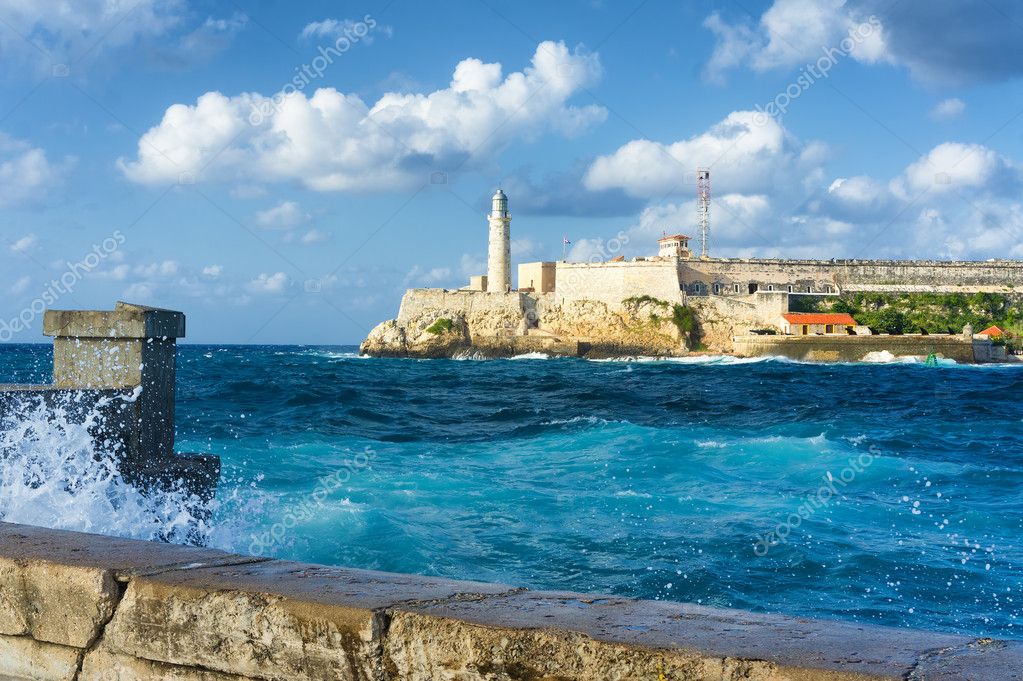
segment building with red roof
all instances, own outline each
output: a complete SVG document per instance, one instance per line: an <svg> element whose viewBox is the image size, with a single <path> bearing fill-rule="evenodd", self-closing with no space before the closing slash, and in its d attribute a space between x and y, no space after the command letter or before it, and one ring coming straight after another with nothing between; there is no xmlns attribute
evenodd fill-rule
<svg viewBox="0 0 1023 681"><path fill-rule="evenodd" d="M857 324L853 317L846 313L786 313L782 315L782 328L783 333L790 335L849 335Z"/></svg>
<svg viewBox="0 0 1023 681"><path fill-rule="evenodd" d="M978 335L984 335L993 338L1002 336L1005 332L999 326L993 325L982 331L980 331Z"/></svg>

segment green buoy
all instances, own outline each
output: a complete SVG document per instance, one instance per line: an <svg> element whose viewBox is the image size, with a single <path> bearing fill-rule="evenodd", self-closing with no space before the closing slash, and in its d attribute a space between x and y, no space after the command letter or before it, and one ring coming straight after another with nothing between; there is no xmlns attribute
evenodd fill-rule
<svg viewBox="0 0 1023 681"><path fill-rule="evenodd" d="M925 361L925 366L937 366L938 364L936 353L932 352L928 354L928 355Z"/></svg>

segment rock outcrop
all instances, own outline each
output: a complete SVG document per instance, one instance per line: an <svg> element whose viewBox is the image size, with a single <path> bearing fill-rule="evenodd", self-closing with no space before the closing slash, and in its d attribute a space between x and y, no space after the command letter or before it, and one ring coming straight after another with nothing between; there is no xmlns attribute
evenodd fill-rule
<svg viewBox="0 0 1023 681"><path fill-rule="evenodd" d="M414 289L406 292L397 318L383 322L373 329L360 348L363 354L382 357L448 358L467 355L483 357L506 357L535 352L558 356L584 356L594 358L625 356L677 356L687 354L696 321L689 308L645 296L624 300L618 307L597 301L573 301L560 306L552 295L520 292L500 293L435 289Z"/></svg>

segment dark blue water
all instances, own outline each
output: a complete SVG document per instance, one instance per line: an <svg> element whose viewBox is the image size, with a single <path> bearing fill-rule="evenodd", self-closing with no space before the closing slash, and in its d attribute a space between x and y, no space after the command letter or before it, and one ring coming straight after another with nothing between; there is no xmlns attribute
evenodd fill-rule
<svg viewBox="0 0 1023 681"><path fill-rule="evenodd" d="M224 478L208 541L222 548L321 563L503 582L539 588L591 591L1014 638L1023 603L1023 367L821 365L705 358L686 362L595 362L580 360L427 361L359 359L352 348L183 346L179 352L178 450L212 452L224 458ZM50 362L48 346L0 348L0 380L47 380ZM146 536L112 514L86 510L73 526L89 521L91 530ZM32 520L32 500L6 519Z"/></svg>

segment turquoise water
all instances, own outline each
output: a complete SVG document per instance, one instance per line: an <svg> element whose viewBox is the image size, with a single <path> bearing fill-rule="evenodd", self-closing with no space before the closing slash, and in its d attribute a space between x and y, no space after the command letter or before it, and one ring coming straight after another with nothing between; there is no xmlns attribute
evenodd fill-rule
<svg viewBox="0 0 1023 681"><path fill-rule="evenodd" d="M707 358L690 361L601 362L533 358L487 361L418 361L357 358L352 347L182 347L179 354L178 450L212 452L223 457L224 475L212 522L200 530L209 544L227 549L313 562L510 583L537 588L588 591L1016 638L1023 599L1023 366L820 365ZM73 493L30 496L19 487L10 458L0 471L0 517L147 538L162 524L188 522L163 506L148 510L102 483ZM51 357L45 345L0 348L0 380L46 380ZM44 468L79 470L51 460L53 446L35 451Z"/></svg>

